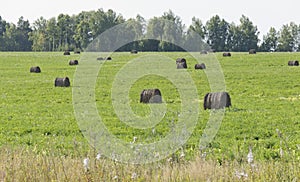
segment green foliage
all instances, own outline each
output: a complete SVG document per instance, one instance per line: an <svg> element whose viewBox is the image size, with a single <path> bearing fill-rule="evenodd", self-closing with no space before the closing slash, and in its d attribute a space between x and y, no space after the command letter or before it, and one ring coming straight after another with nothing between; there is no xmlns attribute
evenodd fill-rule
<svg viewBox="0 0 300 182"><path fill-rule="evenodd" d="M250 50L251 49L257 49L258 39L258 30L256 26L254 26L252 22L246 16L242 15L240 19L240 24L236 26L233 22L230 26L229 31L227 48L232 51L240 51L245 52Z"/></svg>
<svg viewBox="0 0 300 182"><path fill-rule="evenodd" d="M278 46L278 37L279 39L278 33L274 27L271 27L268 33L263 38L263 42L260 48L262 52L263 51L267 52L269 51L273 51L277 50Z"/></svg>
<svg viewBox="0 0 300 182"><path fill-rule="evenodd" d="M203 22L199 19L195 17L193 17L192 20L192 26L191 24L187 32L188 35L192 33L193 32L197 33L203 40L205 37L206 32L205 27L202 23Z"/></svg>
<svg viewBox="0 0 300 182"><path fill-rule="evenodd" d="M226 49L227 48L225 48L228 36L228 31L229 25L224 19L220 20L222 19L217 15L213 17L206 23L206 27L208 43L214 51L222 51Z"/></svg>
<svg viewBox="0 0 300 182"><path fill-rule="evenodd" d="M280 36L278 42L278 47L279 51L296 51L298 50L299 42L299 34L300 30L298 26L294 23L292 21L292 23L284 25L283 26L280 32Z"/></svg>
<svg viewBox="0 0 300 182"><path fill-rule="evenodd" d="M155 17L149 20L149 22L147 26L147 31L146 38L150 38L149 39L147 44L152 48L153 47L157 47L157 50L153 50L156 51L182 51L182 49L174 44L185 41L184 40L184 26L181 21L180 17L177 16L171 11L167 12L165 12L163 16L159 17ZM157 41L156 40L159 40L159 42Z"/></svg>
<svg viewBox="0 0 300 182"><path fill-rule="evenodd" d="M133 49L141 51L182 51L182 49L174 44L180 42L184 45L189 44L194 38L196 34L209 44L214 51L236 51L241 52L253 49L264 51L276 50L283 51L298 51L300 43L300 33L299 26L293 22L282 26L281 30L277 32L271 28L269 33L264 36L262 44L258 46L259 41L258 38L259 32L257 28L249 18L243 15L241 16L239 24L230 23L216 15L211 18L204 24L199 18L193 17L192 24L186 27L183 23L180 17L170 10L157 17L150 18L146 23L145 19L139 14L134 18L124 19L124 17L110 9L105 12L102 8L95 11L83 11L76 15L61 14L46 21L42 16L34 22L32 27L29 22L22 17L20 17L16 25L12 23L8 23L0 17L0 51L59 51L79 49L82 50L86 49L90 42L95 39L102 33L115 26L126 22L128 27L117 33L127 35L129 31L135 39L145 39L130 43L122 47L119 51L129 51ZM203 49L208 49L204 46ZM165 20L169 21L167 24Z"/></svg>
<svg viewBox="0 0 300 182"><path fill-rule="evenodd" d="M17 24L16 36L14 40L17 42L17 46L15 47L14 47L16 51L31 51L31 47L32 43L29 39L29 33L33 30L30 28L30 24L28 20L23 20L25 19L21 16L18 21Z"/></svg>

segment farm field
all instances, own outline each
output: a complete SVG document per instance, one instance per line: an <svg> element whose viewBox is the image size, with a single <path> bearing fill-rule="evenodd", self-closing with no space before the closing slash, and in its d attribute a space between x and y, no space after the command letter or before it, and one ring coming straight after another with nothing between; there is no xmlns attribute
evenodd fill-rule
<svg viewBox="0 0 300 182"><path fill-rule="evenodd" d="M193 69L196 62L188 53L178 52L159 53L149 52L134 54L117 52L111 55L112 61L98 61L102 66L97 78L95 89L95 100L97 108L103 122L111 133L118 138L128 143L137 137L137 143L150 143L158 141L167 136L172 130L172 125L177 122L182 101L176 88L171 81L156 75L148 75L136 81L129 90L129 99L132 110L139 116L147 116L150 111L148 105L139 103L140 92L145 88L159 88L162 92L162 96L167 108L167 113L157 125L146 129L139 129L133 128L121 122L115 113L112 103L111 90L115 76L130 60L159 55L174 60L174 72L178 71L175 62L178 57L186 58L188 66L187 71L195 83L199 96L194 100L199 106L199 117L194 130L189 139L182 148L170 157L175 171L181 171L183 164L194 166L204 159L198 157L205 155L204 170L206 165L209 169L208 175L214 175L212 179L239 180L235 173L236 168L243 166L248 173L248 179L253 180L256 176L259 181L272 180L300 180L300 84L298 79L300 75L300 67L287 65L288 61L300 59L300 53L259 53L253 56L246 53L232 53L232 57L223 57L221 53L215 53L223 72L226 85L226 91L230 94L232 107L226 109L225 115L215 138L204 151L199 151L199 142L211 111L203 109L203 99L206 93L210 92L208 80L204 71ZM78 59L80 67L82 55L72 54L66 57L60 52L51 53L17 52L0 52L0 136L1 158L6 161L0 167L0 180L1 173L5 173L3 179L11 180L24 177L28 179L40 178L61 180L70 180L70 173L80 171L81 177L74 176L73 180L89 180L97 175L110 181L117 175L121 181L132 180L131 175L133 169L137 171L138 179L149 181L149 166L125 169L121 165L102 159L100 166L95 162L93 166L93 172L100 168L102 172L86 173L82 170L82 160L86 157L94 158L98 152L90 146L82 134L75 117L73 105L72 90L77 85L73 85L76 66L69 66L69 60ZM163 170L161 176L157 180L170 181L193 181L193 174L180 174L176 175L167 167L156 168L151 172ZM13 161L14 157L22 161L20 167L26 168L28 174L32 174L30 168L35 165L33 161L53 167L51 174L46 177L40 174L46 173L46 167L37 172L36 176L17 175L18 161ZM262 171L258 172L257 176L251 167L247 167L247 156L250 146L252 149L254 160ZM54 87L54 78L69 76L71 83L71 87ZM29 73L30 66L41 66L41 73ZM217 172L210 173L216 170L214 166L228 166ZM64 171L65 166L76 166L76 169ZM110 174L108 174L110 164L114 166ZM263 171L271 173L262 178ZM55 161L59 163L58 168L52 165ZM57 176L55 169L63 173ZM171 175L171 179L163 178L167 175ZM27 155L28 165L24 164ZM116 174L118 170L126 172ZM196 161L194 165L188 161ZM8 168L14 164L14 169ZM179 157L184 153L184 158Z"/></svg>

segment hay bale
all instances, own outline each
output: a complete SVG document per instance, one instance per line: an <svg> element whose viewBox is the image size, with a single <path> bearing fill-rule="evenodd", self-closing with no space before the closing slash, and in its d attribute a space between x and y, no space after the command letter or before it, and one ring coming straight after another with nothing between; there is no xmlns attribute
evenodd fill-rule
<svg viewBox="0 0 300 182"><path fill-rule="evenodd" d="M176 60L176 64L179 63L184 63L182 62L186 63L186 59L184 58L177 58Z"/></svg>
<svg viewBox="0 0 300 182"><path fill-rule="evenodd" d="M288 61L288 66L299 66L299 61L297 60L290 60L292 61Z"/></svg>
<svg viewBox="0 0 300 182"><path fill-rule="evenodd" d="M176 59L177 69L186 69L187 68L186 59L184 58L178 58Z"/></svg>
<svg viewBox="0 0 300 182"><path fill-rule="evenodd" d="M231 53L229 52L225 52L224 54L223 52L223 57L231 57Z"/></svg>
<svg viewBox="0 0 300 182"><path fill-rule="evenodd" d="M249 52L249 54L256 54L256 50L254 49L250 49Z"/></svg>
<svg viewBox="0 0 300 182"><path fill-rule="evenodd" d="M199 64L195 64L195 69L206 69L206 65L203 63Z"/></svg>
<svg viewBox="0 0 300 182"><path fill-rule="evenodd" d="M226 92L217 92L213 93L207 93L204 98L204 110L209 109L221 109L226 107L230 107L231 105L231 99L228 93Z"/></svg>
<svg viewBox="0 0 300 182"><path fill-rule="evenodd" d="M178 63L177 65L177 69L187 69L187 67L186 63Z"/></svg>
<svg viewBox="0 0 300 182"><path fill-rule="evenodd" d="M162 99L160 90L158 89L145 89L141 92L140 97L140 103L162 103Z"/></svg>
<svg viewBox="0 0 300 182"><path fill-rule="evenodd" d="M66 78L56 78L55 81L55 87L69 87L70 85L70 81L68 77L64 77Z"/></svg>
<svg viewBox="0 0 300 182"><path fill-rule="evenodd" d="M99 57L96 59L100 61L105 60L112 60L112 58L110 57L103 57L105 58L101 57Z"/></svg>
<svg viewBox="0 0 300 182"><path fill-rule="evenodd" d="M39 66L35 66L37 67L31 67L30 69L30 73L41 73L41 70Z"/></svg>
<svg viewBox="0 0 300 182"><path fill-rule="evenodd" d="M74 51L74 54L80 54L81 52L77 50L78 51Z"/></svg>
<svg viewBox="0 0 300 182"><path fill-rule="evenodd" d="M136 50L131 50L131 54L137 54L139 52Z"/></svg>
<svg viewBox="0 0 300 182"><path fill-rule="evenodd" d="M78 65L79 64L78 60L70 60L69 63L69 65Z"/></svg>
<svg viewBox="0 0 300 182"><path fill-rule="evenodd" d="M68 51L64 51L64 54L62 55L70 55L70 52Z"/></svg>

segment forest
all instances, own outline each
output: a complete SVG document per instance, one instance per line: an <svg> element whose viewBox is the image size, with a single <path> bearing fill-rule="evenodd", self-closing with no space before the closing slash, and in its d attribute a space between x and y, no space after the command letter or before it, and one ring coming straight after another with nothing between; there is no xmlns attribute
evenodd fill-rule
<svg viewBox="0 0 300 182"><path fill-rule="evenodd" d="M76 15L60 14L56 17L48 19L41 17L32 23L21 16L16 24L8 22L0 17L0 51L52 51L77 50L84 51L91 42L102 33L112 27L126 22L131 33L137 38L141 39L150 35L158 38L158 40L151 40L144 39L140 41L129 44L119 49L119 51L126 51L134 49L141 51L182 51L182 48L175 46L171 43L160 41L164 37L168 37L168 41L173 39L173 35L168 33L173 28L164 23L165 19L174 23L176 34L181 36L182 41L187 40L191 32L196 32L215 52L226 51L244 52L253 49L264 52L275 51L300 51L300 26L293 22L288 23L284 25L278 31L273 27L270 28L266 35L263 35L263 40L259 40L259 31L257 27L249 18L244 15L241 16L238 24L232 22L228 22L218 15L213 16L206 23L197 17L193 17L191 25L186 26L182 21L180 17L174 14L171 10L164 12L161 16L152 18L146 21L140 14L133 18L125 19L122 15L110 9L106 11L102 9L91 11L83 11Z"/></svg>

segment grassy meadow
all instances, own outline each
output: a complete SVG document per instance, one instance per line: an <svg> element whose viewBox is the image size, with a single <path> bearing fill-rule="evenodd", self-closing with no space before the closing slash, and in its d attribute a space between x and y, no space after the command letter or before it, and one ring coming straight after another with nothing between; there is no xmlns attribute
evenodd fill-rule
<svg viewBox="0 0 300 182"><path fill-rule="evenodd" d="M232 53L232 57L223 57L221 53L215 53L216 58L220 61L226 84L226 90L231 96L232 107L227 109L217 134L214 139L204 151L199 151L199 141L211 111L203 109L203 99L206 93L210 92L208 80L204 71L194 69L195 60L187 53L179 52L158 53L148 52L136 54L113 52L111 61L98 61L102 66L97 78L95 90L95 99L98 112L107 128L116 137L129 143L136 137L138 143L150 143L158 141L167 136L172 130L173 124L177 122L182 102L179 94L172 82L160 76L154 75L148 75L137 80L129 90L129 97L130 105L134 113L140 116L147 116L150 111L148 105L139 103L140 92L145 88L159 88L162 92L163 99L167 107L167 111L161 122L150 128L142 129L133 128L121 122L115 113L112 103L112 88L115 77L123 66L131 60L144 56L160 55L174 60L174 68L169 68L177 72L175 61L177 57L186 57L188 66L187 71L191 76L197 88L198 96L195 100L199 107L199 118L191 136L182 148L164 160L153 164L133 165L115 162L104 156L96 160L98 151L86 141L75 118L72 97L72 90L76 66L69 66L68 62L72 59L79 59L79 66L83 54L73 54L64 57L62 52L51 53L17 52L0 52L0 162L0 181L138 181L236 181L240 180L259 181L300 181L300 84L298 79L300 75L300 67L291 67L287 65L288 60L300 60L300 53L259 53L253 56L246 53ZM55 77L70 77L71 87L66 88L54 87ZM37 74L28 72L31 66L41 66L41 73ZM252 164L248 164L247 158L250 146L255 160ZM84 170L83 161L86 157L90 159L89 170Z"/></svg>

